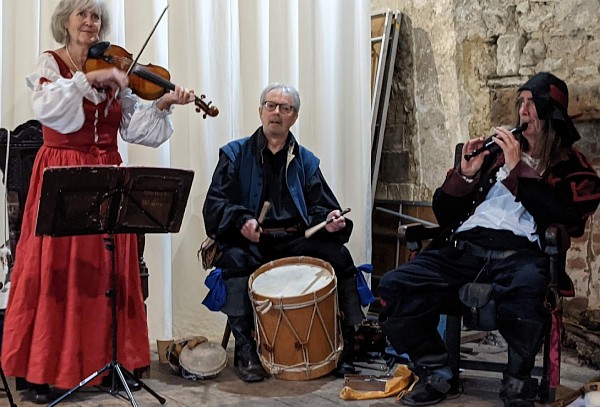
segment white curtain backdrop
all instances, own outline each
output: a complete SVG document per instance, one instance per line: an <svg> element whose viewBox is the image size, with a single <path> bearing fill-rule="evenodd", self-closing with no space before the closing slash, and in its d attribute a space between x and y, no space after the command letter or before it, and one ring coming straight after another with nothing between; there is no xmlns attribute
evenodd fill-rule
<svg viewBox="0 0 600 407"><path fill-rule="evenodd" d="M206 275L195 255L205 235L202 208L206 192L218 157L218 148L229 141L251 134L260 124L258 113L260 91L269 83L276 81L292 85L300 91L302 104L298 121L292 130L300 142L320 157L322 171L343 207L350 207L355 226L349 247L357 264L370 261L370 0L106 0L111 11L112 27L108 40L136 55L167 3L169 8L138 62L143 64L151 63L168 68L173 81L206 96L221 111L217 117L204 119L190 106L178 106L173 114L175 131L171 140L160 148L154 149L121 143L120 150L127 165L167 167L193 170L196 174L180 232L172 235L147 235L144 255L150 272L150 296L147 301L151 339L207 333L209 325L224 326L225 316L207 310L201 303L206 293L203 282ZM0 127L11 129L31 118L30 96L23 77L33 69L37 56L45 50L58 48L50 33L50 17L59 0L0 0L0 7L0 113Z"/></svg>

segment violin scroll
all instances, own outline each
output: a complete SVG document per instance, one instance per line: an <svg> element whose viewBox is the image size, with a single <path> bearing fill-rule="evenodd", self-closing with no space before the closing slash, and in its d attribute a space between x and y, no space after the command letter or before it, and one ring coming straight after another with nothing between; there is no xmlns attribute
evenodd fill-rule
<svg viewBox="0 0 600 407"><path fill-rule="evenodd" d="M212 106L211 107L212 101L204 102L204 100L206 97L203 93L200 97L196 97L195 101L196 107L196 112L204 111L203 118L206 119L207 115L213 117L217 116L219 113L218 107Z"/></svg>

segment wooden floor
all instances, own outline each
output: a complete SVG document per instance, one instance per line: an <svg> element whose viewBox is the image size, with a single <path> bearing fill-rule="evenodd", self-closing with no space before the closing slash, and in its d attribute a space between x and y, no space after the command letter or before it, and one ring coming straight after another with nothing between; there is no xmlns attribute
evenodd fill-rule
<svg viewBox="0 0 600 407"><path fill-rule="evenodd" d="M252 406L279 407L337 406L344 405L352 407L378 407L398 405L394 397L382 399L355 401L345 401L338 398L343 385L343 380L328 376L309 381L287 381L271 378L259 383L250 384L240 381L234 374L231 366L233 340L228 347L229 365L215 378L202 381L187 380L173 373L168 364L160 364L155 353L148 378L143 379L144 383L167 400L165 406L195 407L200 406L233 406L248 407ZM446 401L440 405L449 406L501 407L502 403L498 397L500 382L498 374L493 373L465 371L462 375L464 386L464 393L456 399ZM562 384L558 392L559 397L565 396L599 373L595 370L579 365L569 352L563 352ZM95 388L85 388L72 394L57 405L74 406L124 406L133 405L130 401L103 392ZM477 355L485 360L501 360L505 357L499 348L494 346L474 344L468 353ZM20 407L37 406L31 400L31 395L26 392L18 392L14 390L14 381L9 377L9 384L16 404ZM133 393L135 400L139 406L160 406L159 402L149 393L143 390ZM0 406L8 406L8 401L4 394L0 393ZM363 370L363 373L378 373L374 370Z"/></svg>

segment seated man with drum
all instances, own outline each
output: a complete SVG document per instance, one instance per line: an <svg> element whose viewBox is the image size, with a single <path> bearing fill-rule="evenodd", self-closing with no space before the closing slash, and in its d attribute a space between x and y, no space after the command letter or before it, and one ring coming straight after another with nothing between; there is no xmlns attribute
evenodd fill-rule
<svg viewBox="0 0 600 407"><path fill-rule="evenodd" d="M344 343L344 349L335 371L339 376L356 372L353 366L354 327L364 318L359 300L355 276L357 271L350 253L344 245L349 239L353 223L342 215L338 201L324 179L319 167L319 159L311 152L298 144L290 129L297 119L300 107L299 92L292 87L275 82L265 88L260 97L259 115L262 125L251 136L230 142L219 150L219 160L204 204L203 213L207 235L214 238L222 253L215 265L221 269L226 292L226 301L221 311L226 314L235 339L235 353L234 364L238 377L245 382L260 381L266 376L258 357L256 344L253 334L254 328L253 309L248 293L248 281L251 274L266 262L291 256L311 256L330 263L337 278L338 299ZM326 226L307 239L304 234L307 229L326 220L331 220Z"/></svg>

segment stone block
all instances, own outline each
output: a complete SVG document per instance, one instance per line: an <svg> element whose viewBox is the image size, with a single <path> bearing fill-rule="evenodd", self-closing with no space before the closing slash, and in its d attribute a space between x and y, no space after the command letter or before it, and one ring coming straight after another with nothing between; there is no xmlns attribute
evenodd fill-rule
<svg viewBox="0 0 600 407"><path fill-rule="evenodd" d="M600 60L600 40L595 40L587 42L585 45L584 43L585 55L585 60L596 64L597 65Z"/></svg>
<svg viewBox="0 0 600 407"><path fill-rule="evenodd" d="M563 68L563 59L561 58L555 59L557 58L545 58L544 60L539 62L536 66L536 72L540 72L545 71L555 73L558 77L557 71L562 70Z"/></svg>
<svg viewBox="0 0 600 407"><path fill-rule="evenodd" d="M574 76L578 78L579 79L593 79L597 78L599 73L599 69L598 66L591 65L593 66L586 66L578 67L574 68Z"/></svg>
<svg viewBox="0 0 600 407"><path fill-rule="evenodd" d="M521 53L524 43L523 37L517 34L507 34L499 37L497 41L497 74L500 76L507 76L516 75L519 70Z"/></svg>
<svg viewBox="0 0 600 407"><path fill-rule="evenodd" d="M575 83L571 83L567 78L567 83L569 87L569 113L581 115L577 119L577 121L583 122L595 120L600 120L600 85L597 81L584 83L579 82ZM596 132L598 129L596 126Z"/></svg>
<svg viewBox="0 0 600 407"><path fill-rule="evenodd" d="M517 87L513 87L507 88L490 89L490 103L491 107L490 114L490 122L491 126L506 125L510 126L516 123L517 119L516 99L517 93L516 94Z"/></svg>
<svg viewBox="0 0 600 407"><path fill-rule="evenodd" d="M410 159L409 152L405 151L385 151L382 155L379 180L389 183L401 183L409 180L409 161Z"/></svg>
<svg viewBox="0 0 600 407"><path fill-rule="evenodd" d="M520 61L521 67L522 68L525 66L534 66L540 61L544 59L546 55L546 46L542 39L530 39L525 45L523 49Z"/></svg>

